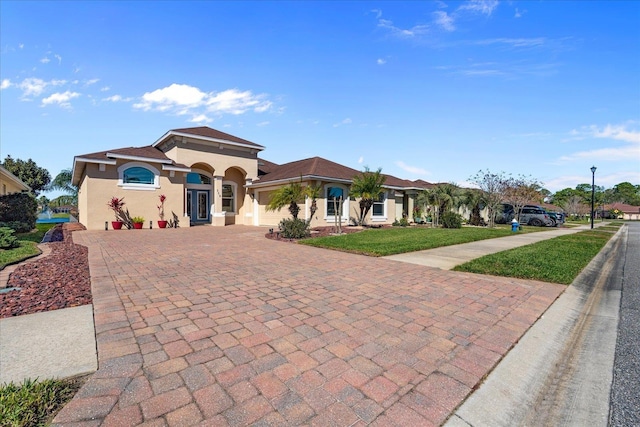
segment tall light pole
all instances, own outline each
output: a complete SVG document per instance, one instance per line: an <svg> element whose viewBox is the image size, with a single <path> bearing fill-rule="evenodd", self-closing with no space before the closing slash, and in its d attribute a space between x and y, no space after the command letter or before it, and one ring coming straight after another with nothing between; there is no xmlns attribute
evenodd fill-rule
<svg viewBox="0 0 640 427"><path fill-rule="evenodd" d="M592 173L592 185L591 206L591 229L595 228L594 227L594 206L595 186L595 172L597 168L593 165L590 169Z"/></svg>

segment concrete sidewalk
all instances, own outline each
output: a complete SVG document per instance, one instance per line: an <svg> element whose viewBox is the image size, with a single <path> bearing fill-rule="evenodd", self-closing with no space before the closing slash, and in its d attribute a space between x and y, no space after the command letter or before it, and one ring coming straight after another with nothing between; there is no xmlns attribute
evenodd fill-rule
<svg viewBox="0 0 640 427"><path fill-rule="evenodd" d="M382 257L386 259L449 270L456 266L480 257L549 239L588 230L591 226L585 225L572 228L555 228L545 231L524 234L520 233L515 233L511 236L484 240L456 245ZM593 226L601 226L607 223L598 223Z"/></svg>
<svg viewBox="0 0 640 427"><path fill-rule="evenodd" d="M82 306L0 319L0 384L12 382L19 383L28 378L64 378L91 372L97 370L97 359L92 305Z"/></svg>

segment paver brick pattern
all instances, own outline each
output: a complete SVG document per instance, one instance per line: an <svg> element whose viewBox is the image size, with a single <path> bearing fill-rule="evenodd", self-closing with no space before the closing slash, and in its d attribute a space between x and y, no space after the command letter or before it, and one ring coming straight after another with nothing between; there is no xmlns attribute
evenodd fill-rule
<svg viewBox="0 0 640 427"><path fill-rule="evenodd" d="M233 226L224 228L204 227L165 230L89 231L75 232L74 241L89 247L99 363L99 369L54 421L54 425L141 425L185 426L192 425L238 426L299 425L328 426L372 425L377 426L440 425L565 288L559 285L454 272L264 239L263 228Z"/></svg>

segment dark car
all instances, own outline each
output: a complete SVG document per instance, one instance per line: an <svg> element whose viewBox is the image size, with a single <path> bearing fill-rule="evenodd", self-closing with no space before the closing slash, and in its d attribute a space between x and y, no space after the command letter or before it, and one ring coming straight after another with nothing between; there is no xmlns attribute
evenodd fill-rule
<svg viewBox="0 0 640 427"><path fill-rule="evenodd" d="M534 226L556 226L558 222L557 218L552 218L548 212L542 207L535 205L524 205L520 213L519 223ZM509 223L514 218L516 218L516 214L513 205L504 203L506 204L502 204L502 212L496 216L496 223Z"/></svg>

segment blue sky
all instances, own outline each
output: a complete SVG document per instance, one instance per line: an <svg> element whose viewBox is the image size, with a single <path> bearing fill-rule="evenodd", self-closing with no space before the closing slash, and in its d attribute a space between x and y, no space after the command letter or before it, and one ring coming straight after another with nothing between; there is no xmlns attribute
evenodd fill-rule
<svg viewBox="0 0 640 427"><path fill-rule="evenodd" d="M0 1L0 155L33 160L53 175L72 165L74 155L121 147L149 145L169 129L205 125L266 146L261 157L279 164L317 155L360 170L367 166L401 178L463 184L480 169L533 176L552 191L591 182L590 166L597 165L596 184L610 187L625 180L640 185L640 1L563 1L365 2L36 2Z"/></svg>

